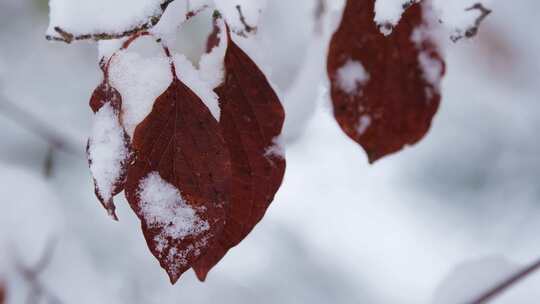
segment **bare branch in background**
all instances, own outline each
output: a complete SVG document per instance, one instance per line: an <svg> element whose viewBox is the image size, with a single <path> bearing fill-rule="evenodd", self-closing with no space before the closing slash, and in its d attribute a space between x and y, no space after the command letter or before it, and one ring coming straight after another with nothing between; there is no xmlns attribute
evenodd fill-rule
<svg viewBox="0 0 540 304"><path fill-rule="evenodd" d="M44 298L48 304L62 304L61 300L56 295L49 291L47 289L40 281L39 277L50 264L54 254L54 250L57 244L56 240L52 239L47 244L42 255L34 266L25 266L20 261L16 261L18 271L29 286L29 292L26 303L29 304L34 304L41 303Z"/></svg>
<svg viewBox="0 0 540 304"><path fill-rule="evenodd" d="M77 35L68 32L60 27L54 27L54 29L59 36L46 35L46 39L52 41L58 41L68 43L68 44L74 41L87 40L95 40L93 41L118 39L131 36L139 32L148 30L155 26L161 19L167 8L175 0L165 0L161 5L161 11L160 13L149 18L148 21L140 25L120 33L92 33ZM187 20L193 17L208 6L204 6L196 11L189 11L186 16Z"/></svg>
<svg viewBox="0 0 540 304"><path fill-rule="evenodd" d="M43 169L43 173L46 178L48 178L52 176L54 168L54 158L55 150L53 147L49 146L47 153L44 160Z"/></svg>
<svg viewBox="0 0 540 304"><path fill-rule="evenodd" d="M468 303L473 304L485 304L489 302L521 281L535 272L540 269L540 259L529 266L523 269L501 283L489 290L484 293L477 298Z"/></svg>
<svg viewBox="0 0 540 304"><path fill-rule="evenodd" d="M487 8L481 3L477 3L472 6L466 9L465 11L469 11L478 10L480 14L475 21L473 26L469 27L465 31L461 31L451 36L451 41L456 42L464 38L471 38L477 35L479 28L481 24L492 12L491 10Z"/></svg>
<svg viewBox="0 0 540 304"><path fill-rule="evenodd" d="M320 34L322 33L323 27L323 18L327 11L327 7L326 2L325 0L316 0L317 2L314 13L315 21L315 33Z"/></svg>
<svg viewBox="0 0 540 304"><path fill-rule="evenodd" d="M49 144L51 148L65 152L72 155L79 156L83 155L84 150L78 145L67 138L64 137L47 123L38 118L11 102L5 98L0 101L0 114L8 118L44 140Z"/></svg>

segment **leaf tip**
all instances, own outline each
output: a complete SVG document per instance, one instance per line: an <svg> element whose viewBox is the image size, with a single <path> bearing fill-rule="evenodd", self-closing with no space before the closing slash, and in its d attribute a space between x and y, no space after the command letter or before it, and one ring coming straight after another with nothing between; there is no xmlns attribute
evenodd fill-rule
<svg viewBox="0 0 540 304"><path fill-rule="evenodd" d="M119 222L119 219L116 213L114 208L112 209L107 209L107 212L108 214L112 219L113 220L117 222Z"/></svg>
<svg viewBox="0 0 540 304"><path fill-rule="evenodd" d="M174 271L173 271L166 269L166 271L168 275L171 285L175 285L178 281L180 279L181 275Z"/></svg>
<svg viewBox="0 0 540 304"><path fill-rule="evenodd" d="M194 269L194 271L197 277L200 282L205 282L207 278L208 274L208 271L206 270Z"/></svg>

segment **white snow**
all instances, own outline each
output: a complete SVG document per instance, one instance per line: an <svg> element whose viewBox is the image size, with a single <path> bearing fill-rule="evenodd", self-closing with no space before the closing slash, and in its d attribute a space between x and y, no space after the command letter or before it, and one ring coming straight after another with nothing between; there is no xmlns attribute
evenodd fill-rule
<svg viewBox="0 0 540 304"><path fill-rule="evenodd" d="M355 60L349 59L344 65L337 70L337 84L340 89L348 95L353 96L361 93L360 87L365 85L369 81L370 77L368 73L365 69L361 62Z"/></svg>
<svg viewBox="0 0 540 304"><path fill-rule="evenodd" d="M474 26L476 19L480 16L480 12L477 10L466 10L479 3L488 8L491 7L492 0L454 0L450 1L446 0L433 0L433 4L439 13L440 14L440 18L447 29L449 29L451 33L451 37L463 36L466 30Z"/></svg>
<svg viewBox="0 0 540 304"><path fill-rule="evenodd" d="M158 37L159 37L169 45L172 45L178 36L177 31L186 20L188 13L198 12L211 5L211 0L176 0L171 3L163 14L160 21L149 31Z"/></svg>
<svg viewBox="0 0 540 304"><path fill-rule="evenodd" d="M155 228L163 228L163 233L158 237L162 242L161 250L165 247L166 238L181 239L189 235L197 235L209 229L209 223L199 218L195 209L191 208L183 198L179 190L169 183L161 178L158 172L152 172L140 182L139 190L140 206L144 218L149 226Z"/></svg>
<svg viewBox="0 0 540 304"><path fill-rule="evenodd" d="M172 75L170 69L169 60L162 54L151 57L146 57L134 51L123 51L113 58L109 72L111 85L117 89L122 97L122 117L125 130L131 138L137 125L151 112L154 102L169 86L172 80Z"/></svg>
<svg viewBox="0 0 540 304"><path fill-rule="evenodd" d="M440 88L440 83L442 79L443 65L440 61L435 59L425 52L421 52L419 55L419 62L423 71L423 75L425 80L433 86L438 92Z"/></svg>
<svg viewBox="0 0 540 304"><path fill-rule="evenodd" d="M213 91L214 87L212 86L217 82L208 82L201 79L199 72L187 58L182 54L174 54L173 56L176 69L176 73L179 80L180 80L190 88L200 98L210 111L214 118L219 121L220 117L220 109L217 94Z"/></svg>
<svg viewBox="0 0 540 304"><path fill-rule="evenodd" d="M366 114L362 115L361 115L358 122L357 129L358 134L361 135L365 133L370 126L372 121L370 116Z"/></svg>
<svg viewBox="0 0 540 304"><path fill-rule="evenodd" d="M126 39L114 39L112 40L102 40L97 42L98 54L98 60L103 60L101 59L107 60L116 52L119 50Z"/></svg>
<svg viewBox="0 0 540 304"><path fill-rule="evenodd" d="M411 40L420 51L418 57L419 63L423 72L423 77L433 88L428 88L427 94L433 94L432 89L439 93L440 89L440 84L442 80L442 75L444 67L440 61L432 57L430 53L424 50L424 45L426 41L432 43L439 53L442 51L440 45L442 44L439 37L443 34L439 31L438 32L435 12L433 7L427 3L423 4L424 23L413 31L411 35Z"/></svg>
<svg viewBox="0 0 540 304"><path fill-rule="evenodd" d="M279 157L280 158L285 159L285 149L283 141L283 138L280 136L276 137L272 140L272 145L266 148L265 155L266 157L271 156Z"/></svg>
<svg viewBox="0 0 540 304"><path fill-rule="evenodd" d="M100 195L107 203L112 197L115 184L121 178L122 166L123 162L128 158L129 151L125 144L124 132L119 120L116 112L110 104L106 103L95 115L92 131L89 142L89 158L91 161L90 169L95 180L98 191Z"/></svg>
<svg viewBox="0 0 540 304"><path fill-rule="evenodd" d="M169 248L169 239L180 240L188 236L198 235L210 228L208 222L199 217L196 210L189 206L182 196L179 190L169 183L161 178L158 172L151 172L140 182L139 189L140 207L144 218L149 227L154 228L161 228L162 232L153 238L157 244L156 249L161 256L165 258L169 266L169 270L175 276L179 274L180 268L186 265L187 261L186 257L191 253L198 255L200 248L205 246L207 241L207 237L202 238L193 244L188 245L184 250L179 251L174 247ZM166 252L167 256L163 256Z"/></svg>
<svg viewBox="0 0 540 304"><path fill-rule="evenodd" d="M154 102L171 84L172 78L169 59L165 56L160 46L153 42L151 38L143 38L136 42L127 50L118 52L111 61L109 74L111 83L123 97L122 112L123 123L127 133L132 137L136 126L151 112ZM219 104L211 83L202 80L198 72L190 61L182 54L173 54L174 61L178 78L188 86L194 93L200 97L215 118L219 121L220 111Z"/></svg>
<svg viewBox="0 0 540 304"><path fill-rule="evenodd" d="M199 72L201 80L208 84L212 89L217 87L223 82L224 78L224 59L228 45L228 42L224 20L220 19L217 21L217 25L220 29L218 34L219 44L215 47L208 53L203 54L199 62Z"/></svg>
<svg viewBox="0 0 540 304"><path fill-rule="evenodd" d="M241 31L245 30L245 26L242 21L239 13L236 6L240 6L242 14L245 19L246 24L252 27L256 27L259 23L260 15L262 11L263 11L267 4L267 0L214 0L215 6L221 13L233 31Z"/></svg>
<svg viewBox="0 0 540 304"><path fill-rule="evenodd" d="M173 32L180 24L186 20L186 13L199 10L207 6L213 6L221 12L233 30L242 32L245 28L236 6L241 6L244 22L250 26L256 27L261 13L266 5L266 0L177 0L171 3L162 16L161 5L165 0L96 0L92 1L78 0L50 0L50 21L47 34L58 38L59 34L55 32L54 28L59 27L68 32L75 35L107 33L121 33L150 22L152 18L158 16L163 17L153 30L159 36L174 38Z"/></svg>
<svg viewBox="0 0 540 304"><path fill-rule="evenodd" d="M489 8L492 0L431 0L424 1L424 5L433 6L437 12L438 17L446 28L450 30L450 35L453 39L456 37L462 37L467 30L475 25L476 20L481 13L477 10L466 10L479 3ZM375 15L374 22L378 25L381 32L386 36L391 34L393 29L399 22L405 10L404 6L410 4L412 0L377 0L375 4ZM413 0L415 3L419 0Z"/></svg>
<svg viewBox="0 0 540 304"><path fill-rule="evenodd" d="M398 24L405 9L404 8L407 4L411 3L411 0L377 0L375 3L375 16L374 20L379 27L380 31L386 36L390 35L392 33L392 29Z"/></svg>

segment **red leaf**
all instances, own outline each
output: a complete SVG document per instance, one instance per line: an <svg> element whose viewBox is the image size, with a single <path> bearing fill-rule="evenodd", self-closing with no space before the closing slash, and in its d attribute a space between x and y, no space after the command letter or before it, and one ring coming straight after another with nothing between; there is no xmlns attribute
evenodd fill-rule
<svg viewBox="0 0 540 304"><path fill-rule="evenodd" d="M438 82L444 73L444 63L435 43L426 32L429 26L426 4L415 4L408 8L391 35L386 37L381 34L374 21L374 0L348 0L340 27L334 35L331 42L328 60L328 72L331 83L331 92L334 108L334 114L339 124L348 136L360 144L366 152L371 163L386 155L399 151L405 146L414 144L424 137L430 127L432 119L438 108L440 100Z"/></svg>
<svg viewBox="0 0 540 304"><path fill-rule="evenodd" d="M135 155L135 162L129 166L126 188L126 195L131 207L140 219L147 243L151 251L169 275L171 282L175 283L183 273L191 267L192 263L210 248L222 232L226 217L226 209L230 180L230 159L218 123L199 97L175 76L169 88L156 100L151 112L140 125L136 127L132 144Z"/></svg>
<svg viewBox="0 0 540 304"><path fill-rule="evenodd" d="M115 220L117 219L113 197L123 191L127 174L127 166L129 162L130 152L130 140L122 125L120 116L122 104L122 98L118 91L109 84L108 77L108 66L103 68L104 74L104 80L94 91L90 100L90 106L95 114L95 123L92 137L88 140L87 147L87 153L89 165L93 174L95 193L102 205Z"/></svg>
<svg viewBox="0 0 540 304"><path fill-rule="evenodd" d="M229 249L240 243L263 217L281 184L285 169L285 161L282 156L275 153L275 140L280 135L284 121L284 111L278 97L264 75L254 62L231 40L229 34L228 39L228 46L225 57L225 82L215 90L219 97L221 111L220 124L230 153L232 166L232 181L230 203L228 216L223 235L212 249L193 265L200 280L204 281L208 273L223 257Z"/></svg>

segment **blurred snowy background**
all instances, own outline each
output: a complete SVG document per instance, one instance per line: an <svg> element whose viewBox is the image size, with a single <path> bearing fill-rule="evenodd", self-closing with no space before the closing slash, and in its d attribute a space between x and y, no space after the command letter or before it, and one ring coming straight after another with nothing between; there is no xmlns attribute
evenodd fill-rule
<svg viewBox="0 0 540 304"><path fill-rule="evenodd" d="M448 74L444 82L442 106L427 137L416 146L369 167L364 152L341 132L333 119L324 82L324 52L320 51L329 33L315 39L313 19L315 0L271 1L261 20L259 38L267 51L265 58L258 58L282 93L289 116L287 123L287 172L283 186L263 222L215 268L204 285L190 271L173 287L147 248L136 218L123 200L118 200L120 223L111 222L96 200L83 148L91 126L91 112L86 103L100 78L95 44L88 43L66 44L48 42L43 38L49 20L46 0L0 0L0 285L6 285L9 304L23 303L37 291L38 303L375 303L457 303L540 256L540 125L540 38L535 31L540 4L537 0L493 1L492 12L476 39L447 45ZM493 303L538 303L540 299L540 272L501 296ZM183 50L193 59L201 52L209 25L203 17L192 20L183 33ZM50 258L37 280L28 280L24 269L33 267L43 256ZM42 137L50 131L68 143L67 149L54 148Z"/></svg>

